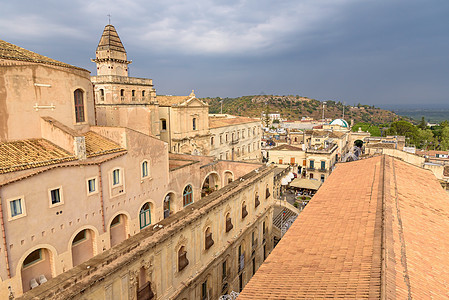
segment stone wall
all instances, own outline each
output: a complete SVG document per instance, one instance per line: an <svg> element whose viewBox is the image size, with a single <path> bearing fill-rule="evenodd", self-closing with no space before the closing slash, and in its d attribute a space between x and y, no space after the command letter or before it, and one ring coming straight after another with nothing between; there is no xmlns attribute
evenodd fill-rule
<svg viewBox="0 0 449 300"><path fill-rule="evenodd" d="M210 299L216 299L225 292L238 291L246 284L271 250L272 248L273 181L272 167L264 166L244 176L240 180L232 182L222 189L192 204L188 208L181 211L133 236L117 246L110 249L25 294L21 299L137 299L138 292L148 292L150 287L155 299L200 299L204 288ZM207 249L206 238L208 233L212 234L213 244ZM227 232L225 220L229 217L234 227ZM248 213L246 216L242 214L244 205ZM256 207L255 196L257 192L259 203ZM179 251L187 253L179 257ZM222 271L226 261L226 271ZM267 189L270 194L266 197Z"/></svg>

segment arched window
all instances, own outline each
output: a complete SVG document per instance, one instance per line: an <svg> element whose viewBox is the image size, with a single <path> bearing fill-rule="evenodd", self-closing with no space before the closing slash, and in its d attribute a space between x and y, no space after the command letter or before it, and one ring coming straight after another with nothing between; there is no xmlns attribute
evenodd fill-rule
<svg viewBox="0 0 449 300"><path fill-rule="evenodd" d="M246 204L244 201L242 204L242 219L244 219L248 214L248 212L246 208Z"/></svg>
<svg viewBox="0 0 449 300"><path fill-rule="evenodd" d="M124 89L121 89L120 92L121 101L124 101L125 93Z"/></svg>
<svg viewBox="0 0 449 300"><path fill-rule="evenodd" d="M189 261L187 258L187 251L186 251L184 246L181 246L178 252L178 271L182 271L189 263Z"/></svg>
<svg viewBox="0 0 449 300"><path fill-rule="evenodd" d="M257 192L255 194L255 208L257 208L260 204L259 196Z"/></svg>
<svg viewBox="0 0 449 300"><path fill-rule="evenodd" d="M191 185L187 185L184 190L183 193L183 205L185 206L191 204L193 201L193 190Z"/></svg>
<svg viewBox="0 0 449 300"><path fill-rule="evenodd" d="M270 196L271 195L270 192L268 185L266 187L266 198L267 200Z"/></svg>
<svg viewBox="0 0 449 300"><path fill-rule="evenodd" d="M211 137L211 146L214 145L214 137Z"/></svg>
<svg viewBox="0 0 449 300"><path fill-rule="evenodd" d="M230 213L227 213L226 218L226 232L229 232L233 227L232 221Z"/></svg>
<svg viewBox="0 0 449 300"><path fill-rule="evenodd" d="M104 89L100 89L100 101L104 101Z"/></svg>
<svg viewBox="0 0 449 300"><path fill-rule="evenodd" d="M142 229L146 227L151 224L151 218L150 203L146 202L142 207L139 214L140 222L140 229Z"/></svg>
<svg viewBox="0 0 449 300"><path fill-rule="evenodd" d="M165 218L169 217L172 211L171 203L172 198L174 197L172 193L170 193L166 195L163 202L164 206L164 218Z"/></svg>
<svg viewBox="0 0 449 300"><path fill-rule="evenodd" d="M214 240L212 238L212 233L210 228L209 226L206 230L205 235L205 248L206 250L210 248L214 243Z"/></svg>
<svg viewBox="0 0 449 300"><path fill-rule="evenodd" d="M85 122L84 104L83 97L84 92L80 89L78 89L74 91L74 95L75 113L76 121L77 123L84 122Z"/></svg>
<svg viewBox="0 0 449 300"><path fill-rule="evenodd" d="M193 130L196 130L197 128L197 124L196 123L197 119L195 118L193 118L192 122L192 126Z"/></svg>

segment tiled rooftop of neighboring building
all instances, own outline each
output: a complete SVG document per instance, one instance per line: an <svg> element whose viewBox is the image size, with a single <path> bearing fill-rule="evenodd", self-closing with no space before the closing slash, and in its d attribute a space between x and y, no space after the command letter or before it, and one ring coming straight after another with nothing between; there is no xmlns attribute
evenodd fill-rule
<svg viewBox="0 0 449 300"><path fill-rule="evenodd" d="M188 100L188 96L173 96L157 95L156 100L159 104L159 105L166 106L170 106L176 104L180 104Z"/></svg>
<svg viewBox="0 0 449 300"><path fill-rule="evenodd" d="M94 132L90 131L84 134L85 138L86 148L86 153L88 157L96 156L106 154L124 151L124 149L112 141Z"/></svg>
<svg viewBox="0 0 449 300"><path fill-rule="evenodd" d="M293 299L336 298L377 299L381 298L410 299L449 298L449 276L448 263L449 241L446 236L449 231L449 198L431 172L387 156L379 156L350 163L340 164L320 189L241 293L238 299Z"/></svg>
<svg viewBox="0 0 449 300"><path fill-rule="evenodd" d="M29 140L12 141L8 142L0 143L0 174L22 170L64 162L76 159L72 154L44 139L31 139Z"/></svg>
<svg viewBox="0 0 449 300"><path fill-rule="evenodd" d="M23 140L0 143L0 174L40 167L76 160L74 155L49 141L45 139L30 139L28 140ZM90 131L85 134L86 151L87 157L91 157L113 153L120 152L125 150L115 143L93 132Z"/></svg>
<svg viewBox="0 0 449 300"><path fill-rule="evenodd" d="M216 117L210 116L209 119L209 127L212 128L216 128L234 125L245 124L249 123L260 122L260 120L251 118L237 116L223 117L222 116Z"/></svg>
<svg viewBox="0 0 449 300"><path fill-rule="evenodd" d="M270 151L303 151L302 148L293 146L286 144L282 144L280 145L275 147L269 150Z"/></svg>
<svg viewBox="0 0 449 300"><path fill-rule="evenodd" d="M417 155L424 156L436 157L437 154L442 155L448 155L449 153L448 151L444 151L430 150L424 151L426 150L417 150L416 153Z"/></svg>
<svg viewBox="0 0 449 300"><path fill-rule="evenodd" d="M0 40L0 59L24 61L54 65L70 68L73 68L81 70L88 71L87 70L67 64L50 58L33 52L20 47L2 40Z"/></svg>

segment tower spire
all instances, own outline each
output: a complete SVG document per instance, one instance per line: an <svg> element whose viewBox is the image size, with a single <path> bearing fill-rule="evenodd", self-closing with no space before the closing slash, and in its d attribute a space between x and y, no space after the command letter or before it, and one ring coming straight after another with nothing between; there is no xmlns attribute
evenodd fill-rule
<svg viewBox="0 0 449 300"><path fill-rule="evenodd" d="M96 50L96 58L91 60L97 64L97 75L109 75L128 76L128 65L132 62L127 60L127 54L125 49L122 43L114 26L108 23L105 27Z"/></svg>

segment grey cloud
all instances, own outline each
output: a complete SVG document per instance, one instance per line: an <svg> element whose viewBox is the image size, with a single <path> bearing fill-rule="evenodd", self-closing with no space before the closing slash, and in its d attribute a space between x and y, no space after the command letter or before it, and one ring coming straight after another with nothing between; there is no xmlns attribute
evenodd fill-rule
<svg viewBox="0 0 449 300"><path fill-rule="evenodd" d="M400 0L396 1L382 0L302 0L244 0L188 1L184 0L148 1L141 0L61 1L42 1L10 1L3 3L0 13L0 31L3 39L39 53L94 71L94 64L90 62L109 14L133 62L130 68L132 75L153 78L159 93L185 94L194 88L198 96L235 96L260 93L299 94L320 99L333 99L371 104L392 103L420 103L425 98L428 102L447 103L449 70L449 21L449 3L444 0Z"/></svg>

